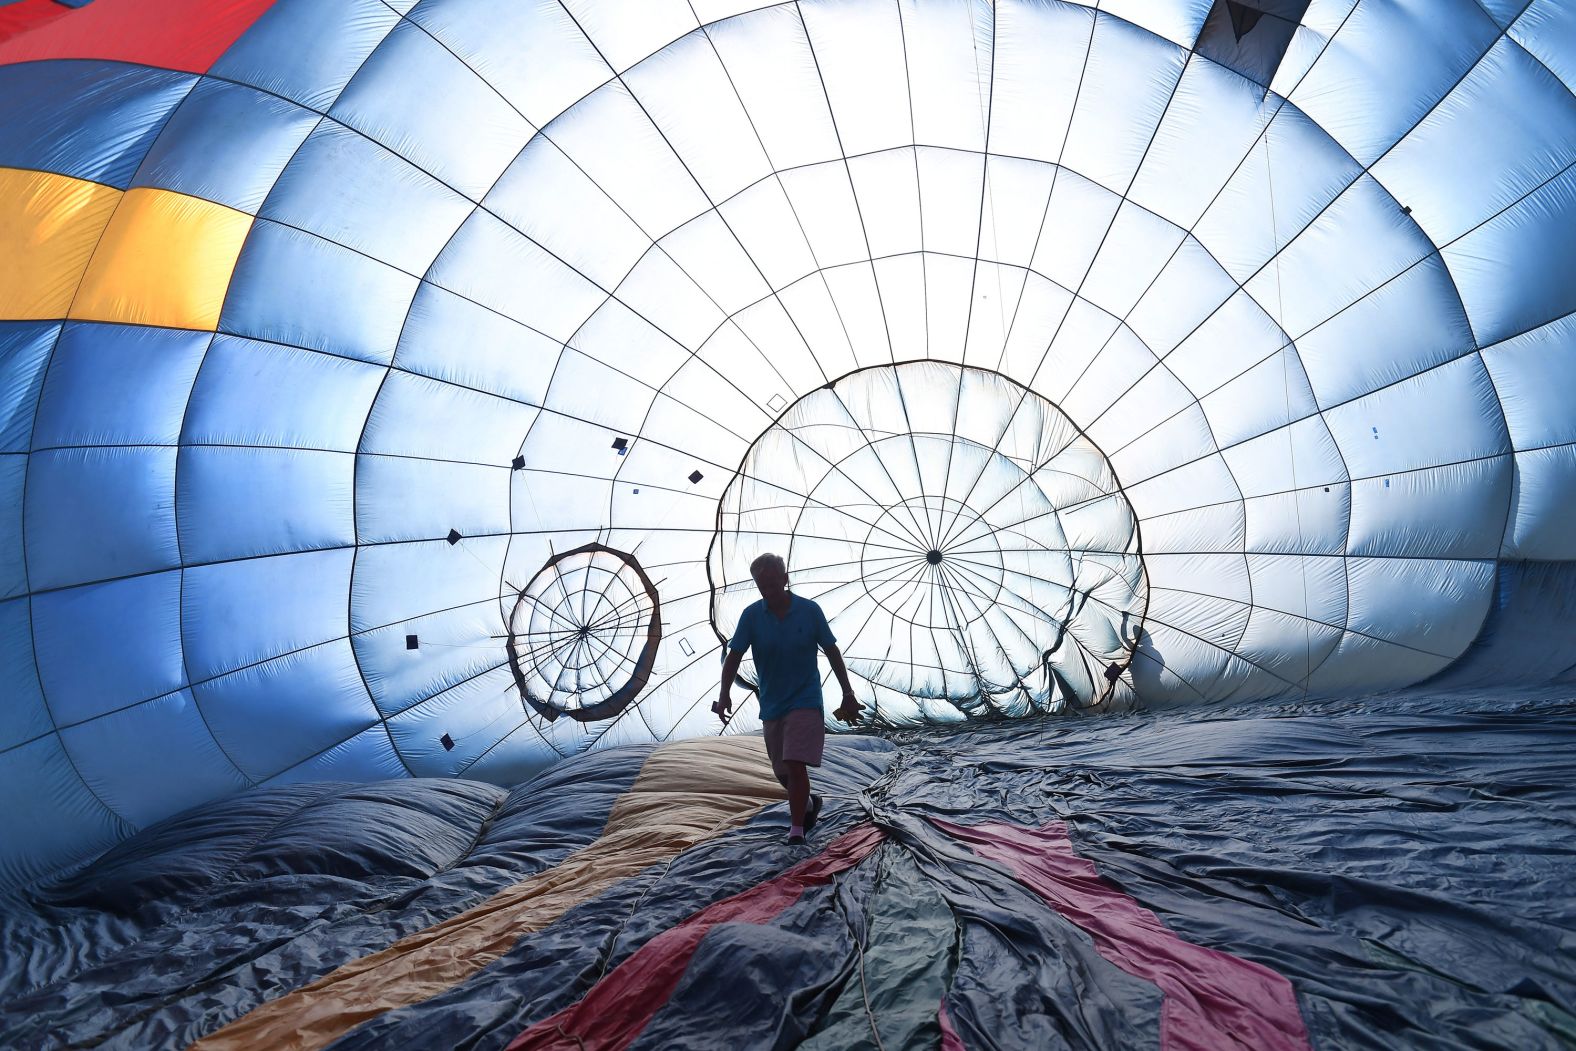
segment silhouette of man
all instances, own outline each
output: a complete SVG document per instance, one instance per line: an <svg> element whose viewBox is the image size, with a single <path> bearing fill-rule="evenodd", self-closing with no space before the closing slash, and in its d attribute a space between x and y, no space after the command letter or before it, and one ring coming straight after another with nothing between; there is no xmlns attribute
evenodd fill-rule
<svg viewBox="0 0 1576 1051"><path fill-rule="evenodd" d="M863 706L855 699L844 663L822 609L814 601L791 594L788 588L787 566L780 556L768 553L756 558L749 569L763 598L746 608L736 627L722 671L719 701L712 709L726 722L732 707L731 688L746 650L752 650L758 679L757 689L766 748L775 774L788 793L791 823L786 843L799 845L820 816L821 796L811 794L808 767L820 767L825 743L825 721L816 648L825 652L829 664L842 689L842 703L833 715L849 725L857 724Z"/></svg>

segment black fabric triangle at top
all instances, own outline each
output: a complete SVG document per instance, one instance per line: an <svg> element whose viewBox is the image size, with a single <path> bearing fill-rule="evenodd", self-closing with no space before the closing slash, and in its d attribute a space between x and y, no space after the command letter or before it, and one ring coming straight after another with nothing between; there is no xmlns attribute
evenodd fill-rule
<svg viewBox="0 0 1576 1051"><path fill-rule="evenodd" d="M1233 0L1226 0L1226 6L1235 38L1238 42L1257 25L1264 12Z"/></svg>
<svg viewBox="0 0 1576 1051"><path fill-rule="evenodd" d="M1272 81L1309 5L1308 0L1215 0L1194 45L1194 51L1199 55L1229 69L1266 88Z"/></svg>

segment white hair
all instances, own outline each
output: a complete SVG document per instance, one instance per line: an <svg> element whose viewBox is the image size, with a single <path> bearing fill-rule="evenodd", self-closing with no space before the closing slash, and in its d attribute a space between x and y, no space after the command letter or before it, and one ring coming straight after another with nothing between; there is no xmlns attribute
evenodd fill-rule
<svg viewBox="0 0 1576 1051"><path fill-rule="evenodd" d="M768 567L775 567L786 575L787 567L784 558L774 553L763 553L754 559L749 567L752 578L757 577L762 570Z"/></svg>

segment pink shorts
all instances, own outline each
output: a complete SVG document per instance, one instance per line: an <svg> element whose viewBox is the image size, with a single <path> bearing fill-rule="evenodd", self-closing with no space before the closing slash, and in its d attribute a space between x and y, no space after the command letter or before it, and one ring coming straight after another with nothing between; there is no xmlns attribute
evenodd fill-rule
<svg viewBox="0 0 1576 1051"><path fill-rule="evenodd" d="M820 709L791 709L783 719L763 721L763 734L768 755L777 776L782 779L786 772L780 765L785 761L803 762L808 766L819 767L822 761L826 734L823 713Z"/></svg>

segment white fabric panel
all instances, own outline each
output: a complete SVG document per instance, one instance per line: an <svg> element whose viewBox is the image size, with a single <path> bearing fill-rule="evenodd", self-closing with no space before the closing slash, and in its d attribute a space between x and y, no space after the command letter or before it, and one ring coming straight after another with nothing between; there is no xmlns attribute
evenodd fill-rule
<svg viewBox="0 0 1576 1051"><path fill-rule="evenodd" d="M670 46L659 56L626 73L623 82L713 205L771 173L773 169L722 63L705 35L697 32Z"/></svg>
<svg viewBox="0 0 1576 1051"><path fill-rule="evenodd" d="M567 339L605 297L605 293L576 272L487 213L477 212L463 225L434 264L429 280L560 341Z"/></svg>
<svg viewBox="0 0 1576 1051"><path fill-rule="evenodd" d="M672 373L682 359L682 349L697 350L723 322L726 315L702 287L664 251L653 251L644 256L618 289L619 300L639 318L622 317L620 328L650 330L625 349L596 340L583 330L571 345L613 352L608 356L616 358L626 354L637 362L654 357L666 367L653 370L642 363L629 370L643 376L653 371L661 374L655 381L659 383Z"/></svg>
<svg viewBox="0 0 1576 1051"><path fill-rule="evenodd" d="M623 72L698 27L694 15L685 0L619 0L591 2L587 0L566 0L564 5L609 65L618 72Z"/></svg>
<svg viewBox="0 0 1576 1051"><path fill-rule="evenodd" d="M564 7L553 0L424 0L410 12L411 19L457 55L530 122L539 128L613 75Z"/></svg>
<svg viewBox="0 0 1576 1051"><path fill-rule="evenodd" d="M1507 523L1513 477L1509 454L1445 466L1417 470L1381 478L1357 478L1351 484L1351 524L1346 548L1354 555L1430 556L1448 558L1496 558Z"/></svg>
<svg viewBox="0 0 1576 1051"><path fill-rule="evenodd" d="M1257 141L1281 102L1264 98L1261 87L1214 63L1197 58L1187 64L1165 117L1157 130L1147 158L1129 192L1129 199L1184 228L1193 226L1250 152L1264 149ZM1191 48L1192 38L1178 43Z"/></svg>
<svg viewBox="0 0 1576 1051"><path fill-rule="evenodd" d="M1442 656L1444 662L1459 654L1477 633L1493 594L1494 566L1493 561L1459 561L1412 558L1365 558L1355 556L1346 558L1351 600L1348 627L1352 630ZM1440 598L1426 604L1415 601L1422 593Z"/></svg>
<svg viewBox="0 0 1576 1051"><path fill-rule="evenodd" d="M772 294L760 267L748 253L738 237L725 223L718 212L712 211L698 217L665 238L660 248L700 291L713 308L729 316ZM626 300L631 301L626 289L620 289Z"/></svg>
<svg viewBox="0 0 1576 1051"><path fill-rule="evenodd" d="M416 295L402 331L394 363L399 369L495 394L526 404L540 405L560 350L560 343L523 324L430 283L423 283ZM463 355L453 353L456 346L465 347Z"/></svg>
<svg viewBox="0 0 1576 1051"><path fill-rule="evenodd" d="M1513 516L1506 533L1503 555L1510 558L1569 561L1576 558L1576 531L1569 527L1576 514L1576 446L1561 445L1517 453L1515 457L1515 502Z"/></svg>
<svg viewBox="0 0 1576 1051"><path fill-rule="evenodd" d="M847 169L841 162L831 162L781 173L780 180L792 209L795 226L803 229L800 239L807 241L816 264L823 268L869 258L857 203Z"/></svg>
<svg viewBox="0 0 1576 1051"><path fill-rule="evenodd" d="M1181 0L1177 3L1156 4L1143 0L1104 0L1099 5L1102 12L1115 15L1185 48L1191 48L1212 6L1212 0Z"/></svg>
<svg viewBox="0 0 1576 1051"><path fill-rule="evenodd" d="M626 212L638 227L650 237L658 238L710 207L702 191L627 88L617 81L595 92L554 121L545 131L559 149Z"/></svg>
<svg viewBox="0 0 1576 1051"><path fill-rule="evenodd" d="M1135 177L1182 74L1189 53L1108 15L1098 17L1066 145L1058 162L1115 193L1125 193Z"/></svg>
<svg viewBox="0 0 1576 1051"><path fill-rule="evenodd" d="M489 393L392 370L378 393L361 439L360 452L465 461L477 464L507 465L539 410Z"/></svg>
<svg viewBox="0 0 1576 1051"><path fill-rule="evenodd" d="M842 153L847 157L916 143L910 80L904 54L902 6L882 0L821 0L796 5L822 92L821 104L828 109ZM804 101L807 107L815 105L813 94Z"/></svg>
<svg viewBox="0 0 1576 1051"><path fill-rule="evenodd" d="M1180 245L1185 235L1180 229L1129 201L1124 201L1115 216L1080 291L1081 295L1114 314L1125 317L1144 294Z"/></svg>
<svg viewBox="0 0 1576 1051"><path fill-rule="evenodd" d="M1511 40L1502 37L1429 116L1374 167L1373 174L1398 200L1412 207L1412 216L1436 244L1445 245L1512 204L1570 163L1570 143L1576 140L1576 99L1544 66ZM1469 155L1474 163L1459 163Z"/></svg>
<svg viewBox="0 0 1576 1051"><path fill-rule="evenodd" d="M549 134L534 138L487 195L485 204L494 214L603 289L613 289L650 247L651 239L615 200L564 153ZM539 187L544 184L554 186L552 194L541 194Z"/></svg>
<svg viewBox="0 0 1576 1051"><path fill-rule="evenodd" d="M524 720L509 667L494 667L454 685L391 718L388 727L396 748L405 758L415 776L461 776L504 732ZM452 750L445 749L440 740L447 733L455 744Z"/></svg>
<svg viewBox="0 0 1576 1051"><path fill-rule="evenodd" d="M1058 3L1046 4L1013 2L1002 5L997 15L997 36L995 48L995 83L992 95L990 145L992 154L1034 159L1054 163L1061 163L1096 19L1093 12Z"/></svg>
<svg viewBox="0 0 1576 1051"><path fill-rule="evenodd" d="M511 476L507 465L498 466L440 462L364 453L357 461L356 530L361 544L376 544L444 537L453 529L468 537L509 532L508 491Z"/></svg>
<svg viewBox="0 0 1576 1051"><path fill-rule="evenodd" d="M1576 294L1567 276L1576 264L1576 171L1567 166L1565 172L1442 251L1480 345L1507 339L1576 310ZM1504 280L1505 274L1517 274L1517 281Z"/></svg>
<svg viewBox="0 0 1576 1051"><path fill-rule="evenodd" d="M993 79L991 43L994 33L992 8L979 0L943 0L919 3L912 0L900 4L907 80L911 99L915 144L981 152L985 148Z"/></svg>
<svg viewBox="0 0 1576 1051"><path fill-rule="evenodd" d="M752 135L757 136L774 172L839 156L838 136L822 92L816 61L811 55L796 4L781 4L709 27L708 36L748 117Z"/></svg>
<svg viewBox="0 0 1576 1051"><path fill-rule="evenodd" d="M1360 163L1370 165L1412 128L1491 46L1499 29L1474 0L1399 0L1383 4L1357 3L1289 99L1322 126ZM1398 41L1405 41L1407 62L1393 60Z"/></svg>
<svg viewBox="0 0 1576 1051"><path fill-rule="evenodd" d="M1048 202L1040 217L1038 238L1030 267L1045 277L1071 290L1076 290L1082 283L1121 202L1118 196L1064 166L1056 175Z"/></svg>
<svg viewBox="0 0 1576 1051"><path fill-rule="evenodd" d="M1490 375L1514 448L1529 449L1576 441L1576 415L1570 411L1570 392L1576 389L1576 317L1568 316L1549 325L1485 349L1480 355Z"/></svg>

